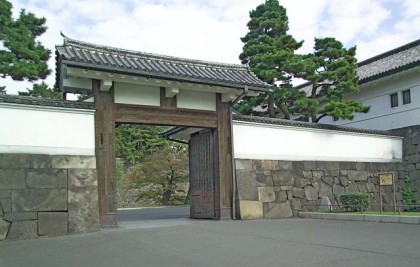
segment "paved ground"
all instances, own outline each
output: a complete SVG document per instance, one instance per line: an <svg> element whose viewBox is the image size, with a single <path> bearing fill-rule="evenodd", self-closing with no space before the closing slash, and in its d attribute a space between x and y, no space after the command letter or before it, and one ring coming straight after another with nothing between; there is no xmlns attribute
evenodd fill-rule
<svg viewBox="0 0 420 267"><path fill-rule="evenodd" d="M121 228L93 233L32 240L13 241L0 243L0 266L44 266L119 266L236 266L406 266L419 266L420 258L420 227L415 225L298 219L249 221L227 221L193 220L181 218L177 219L145 220L138 222L128 220L120 223Z"/></svg>
<svg viewBox="0 0 420 267"><path fill-rule="evenodd" d="M176 207L153 208L131 209L122 209L118 210L118 222L122 222L145 220L171 219L182 218L189 218L190 210L190 206L174 206Z"/></svg>

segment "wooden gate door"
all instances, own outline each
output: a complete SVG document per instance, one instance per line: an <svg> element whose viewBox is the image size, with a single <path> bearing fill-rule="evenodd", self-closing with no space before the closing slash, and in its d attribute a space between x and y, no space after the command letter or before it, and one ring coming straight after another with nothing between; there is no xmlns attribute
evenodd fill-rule
<svg viewBox="0 0 420 267"><path fill-rule="evenodd" d="M205 129L191 136L189 148L190 148L190 158L189 162L191 190L191 197L190 214L192 218L214 218L215 216L215 169L215 140L214 131L210 129Z"/></svg>

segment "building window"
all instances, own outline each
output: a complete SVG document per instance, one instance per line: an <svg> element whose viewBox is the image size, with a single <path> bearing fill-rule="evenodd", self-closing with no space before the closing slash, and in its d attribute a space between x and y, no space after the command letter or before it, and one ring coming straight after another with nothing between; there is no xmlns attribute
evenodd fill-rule
<svg viewBox="0 0 420 267"><path fill-rule="evenodd" d="M410 89L403 91L402 92L403 105L408 104L412 103L411 102L411 96Z"/></svg>
<svg viewBox="0 0 420 267"><path fill-rule="evenodd" d="M396 93L394 93L390 95L391 105L391 107L397 107L398 105L398 94Z"/></svg>

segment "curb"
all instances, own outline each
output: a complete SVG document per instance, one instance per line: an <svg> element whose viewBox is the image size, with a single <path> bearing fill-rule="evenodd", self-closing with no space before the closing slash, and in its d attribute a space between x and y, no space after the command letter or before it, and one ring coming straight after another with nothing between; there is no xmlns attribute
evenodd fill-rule
<svg viewBox="0 0 420 267"><path fill-rule="evenodd" d="M382 215L377 215L355 214L347 214L325 213L301 212L300 211L298 217L302 218L311 219L335 220L346 221L352 221L373 222L390 223L409 224L420 225L420 216L404 216Z"/></svg>

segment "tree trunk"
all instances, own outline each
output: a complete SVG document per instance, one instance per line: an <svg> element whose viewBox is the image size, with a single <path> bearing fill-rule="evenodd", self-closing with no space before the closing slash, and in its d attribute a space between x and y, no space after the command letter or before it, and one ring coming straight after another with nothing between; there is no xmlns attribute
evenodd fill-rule
<svg viewBox="0 0 420 267"><path fill-rule="evenodd" d="M289 120L290 120L290 113L287 106L283 103L281 103L280 106L280 108L282 112L284 115L284 119Z"/></svg>
<svg viewBox="0 0 420 267"><path fill-rule="evenodd" d="M170 188L165 188L163 192L162 199L162 204L164 205L168 205L172 194L172 189Z"/></svg>

